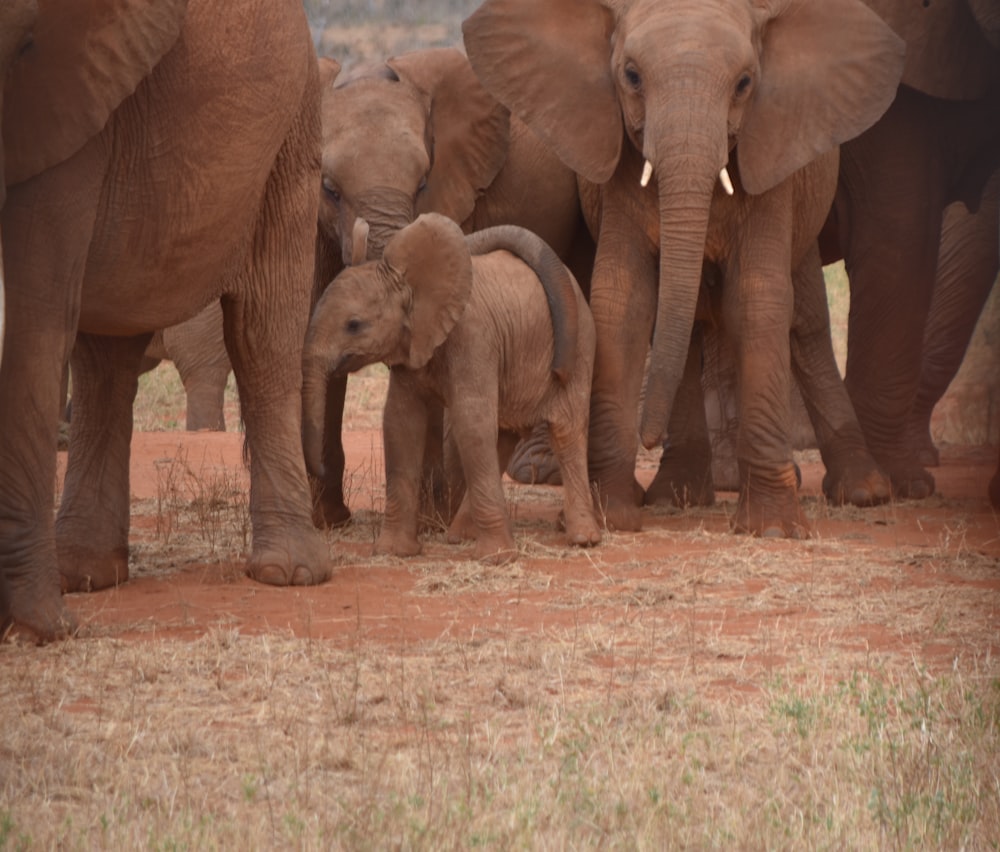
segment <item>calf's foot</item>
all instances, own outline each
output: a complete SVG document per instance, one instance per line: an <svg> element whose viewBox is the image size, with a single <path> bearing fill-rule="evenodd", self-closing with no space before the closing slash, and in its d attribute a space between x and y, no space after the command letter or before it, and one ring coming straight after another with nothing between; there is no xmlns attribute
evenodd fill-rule
<svg viewBox="0 0 1000 852"><path fill-rule="evenodd" d="M795 466L790 462L773 471L750 466L740 462L742 484L736 514L733 520L733 531L763 537L784 537L796 539L807 538L810 534L810 525L803 515L797 493Z"/></svg>

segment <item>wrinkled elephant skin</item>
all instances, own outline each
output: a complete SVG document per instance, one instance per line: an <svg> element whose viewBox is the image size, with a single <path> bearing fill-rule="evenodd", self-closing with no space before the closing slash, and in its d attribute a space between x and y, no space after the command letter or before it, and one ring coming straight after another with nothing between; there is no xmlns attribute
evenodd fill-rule
<svg viewBox="0 0 1000 852"><path fill-rule="evenodd" d="M31 43L9 67L4 96L3 131L7 198L2 214L8 324L0 386L0 618L47 640L72 631L72 620L59 591L98 589L127 579L129 512L128 462L132 404L142 355L153 331L187 320L215 299L222 302L225 332L239 389L250 459L253 544L246 570L263 583L318 583L331 574L326 543L314 529L301 445L301 348L308 319L319 174L319 78L304 11L297 0L240 0L222 5L204 0L128 0L111 6L100 0L49 0L40 4ZM72 348L74 411L66 478L57 520L52 517L61 379Z"/></svg>
<svg viewBox="0 0 1000 852"><path fill-rule="evenodd" d="M688 395L694 370L686 370L705 259L718 268L722 278L722 318L738 352L741 401L738 453L742 482L735 528L763 535L803 535L807 527L798 504L788 430L792 351L798 349L796 373L815 412L825 421L836 491L854 491L857 459L865 457L877 491L878 474L866 451L832 357L825 303L816 303L822 284L816 240L835 188L838 144L870 127L891 103L902 70L903 42L861 2L802 3L731 0L601 3L596 0L488 0L462 25L469 59L486 87L545 140L595 190L583 192L585 214L599 240L590 296L598 333L588 459L610 527L639 529L642 494L634 475L638 439L649 448L697 422L675 423L675 397ZM635 418L649 339L653 346L641 419Z"/></svg>

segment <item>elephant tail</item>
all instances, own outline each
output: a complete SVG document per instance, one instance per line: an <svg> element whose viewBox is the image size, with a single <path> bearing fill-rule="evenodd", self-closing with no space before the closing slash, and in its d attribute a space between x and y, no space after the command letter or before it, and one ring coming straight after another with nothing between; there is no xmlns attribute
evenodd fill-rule
<svg viewBox="0 0 1000 852"><path fill-rule="evenodd" d="M524 261L536 274L544 288L552 320L554 347L551 369L558 380L564 384L568 381L577 352L578 338L579 287L566 267L547 243L531 231L514 225L500 225L475 232L465 237L471 256L481 255L500 250L508 251Z"/></svg>

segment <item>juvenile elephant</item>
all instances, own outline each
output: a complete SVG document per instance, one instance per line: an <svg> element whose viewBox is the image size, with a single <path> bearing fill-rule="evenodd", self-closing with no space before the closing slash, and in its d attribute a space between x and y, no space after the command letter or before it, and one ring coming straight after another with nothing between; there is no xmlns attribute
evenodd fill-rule
<svg viewBox="0 0 1000 852"><path fill-rule="evenodd" d="M468 504L460 509L450 529L450 538L476 537L476 557L501 562L517 556L510 521L505 506L500 473L515 439L540 422L547 422L565 485L565 529L571 545L589 546L600 541L587 478L586 445L590 383L595 339L592 318L582 294L568 270L537 236L517 227L501 226L464 237L456 223L438 214L424 214L389 240L383 258L347 269L323 295L310 322L304 357L305 448L310 470L322 474L323 393L329 373L343 374L380 360L392 367L383 423L387 488L385 520L375 552L410 556L420 551L417 522L423 448L430 411L439 403L447 408L451 437L461 462Z"/></svg>
<svg viewBox="0 0 1000 852"><path fill-rule="evenodd" d="M331 575L327 544L314 528L301 444L301 351L308 319L319 175L319 77L305 14L299 0L122 0L13 0L0 10L0 33L18 47L4 81L3 128L6 201L1 214L7 321L0 390L0 622L20 624L44 640L67 634L74 624L59 591L103 588L128 578L130 416L140 362L153 331L186 320L214 300L222 300L227 347L237 379L250 459L253 546L246 569L255 579L276 584L320 582ZM52 519L61 378L72 348L74 408L67 472L57 520Z"/></svg>
<svg viewBox="0 0 1000 852"><path fill-rule="evenodd" d="M321 292L351 258L354 223L360 218L369 224L367 258L380 260L389 238L423 212L437 212L457 222L466 233L503 223L522 226L538 234L565 260L585 288L595 249L581 214L575 175L521 122L514 117L481 86L465 56L454 47L411 52L345 75L333 59L321 58L323 132L322 178L315 286ZM328 391L327 428L324 448L326 480L322 485L318 513L328 525L349 519L342 488L344 462L341 435L346 376L333 376Z"/></svg>
<svg viewBox="0 0 1000 852"><path fill-rule="evenodd" d="M856 442L853 411L830 371L829 335L822 341L823 315L811 295L822 288L816 239L836 187L837 144L867 129L891 103L902 69L903 42L859 0L828 2L705 0L602 2L595 0L488 0L462 25L469 59L486 87L543 138L587 183L582 204L598 243L590 296L598 334L588 459L612 528L639 529L642 495L634 474L638 436L648 448L660 443L674 427L671 409L685 371L704 260L721 270L723 323L736 342L739 364L741 490L734 528L754 533L796 535L808 528L799 508L788 433L791 345L802 347L800 374L831 436L831 476L850 492L876 471L869 469L859 479L854 461L865 448ZM653 337L647 393L638 427L636 412L646 350Z"/></svg>

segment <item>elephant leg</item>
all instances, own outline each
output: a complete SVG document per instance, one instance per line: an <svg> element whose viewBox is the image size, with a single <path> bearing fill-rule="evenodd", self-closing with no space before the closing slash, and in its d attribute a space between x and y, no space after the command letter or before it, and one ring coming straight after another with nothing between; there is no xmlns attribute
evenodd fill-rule
<svg viewBox="0 0 1000 852"><path fill-rule="evenodd" d="M303 111L278 155L265 191L253 244L235 281L224 283L223 311L225 340L237 383L250 458L250 508L253 533L252 549L246 572L257 581L277 585L306 585L327 581L332 573L327 544L312 523L310 495L302 446L302 348L308 320L314 253L316 198L313 150L301 144L315 118Z"/></svg>
<svg viewBox="0 0 1000 852"><path fill-rule="evenodd" d="M591 400L588 454L590 478L597 486L598 514L603 516L608 529L636 531L642 527L641 507L644 492L634 476L638 446L638 403L656 308L658 272L654 256L638 246L616 243L607 234L633 234L635 226L632 222L605 223L598 249L591 289L591 309L594 316L597 339Z"/></svg>
<svg viewBox="0 0 1000 852"><path fill-rule="evenodd" d="M415 386L411 377L392 373L390 378L383 418L383 429L386 487L385 513L382 528L374 547L374 553L401 556L412 556L420 553L421 546L418 536L418 516L420 501L423 452L416 449L425 447L427 434L428 408L426 401Z"/></svg>
<svg viewBox="0 0 1000 852"><path fill-rule="evenodd" d="M869 452L835 360L832 344L827 298L818 247L812 247L793 274L795 308L791 338L792 368L815 434L826 469L822 490L834 504L850 503L857 506L869 506L884 502L890 498L890 483Z"/></svg>
<svg viewBox="0 0 1000 852"><path fill-rule="evenodd" d="M70 160L10 189L0 218L2 222L6 325L0 381L0 626L0 633L12 625L32 633L40 642L64 637L75 631L76 621L61 597L53 513L59 419L64 402L61 389L79 317L83 270L95 220L94 198L99 196L102 174L99 145L92 143ZM44 215L39 212L39 199L59 199L44 207Z"/></svg>
<svg viewBox="0 0 1000 852"><path fill-rule="evenodd" d="M1000 245L997 238L1000 185L1000 173L996 173L989 183L978 211L971 214L960 202L951 205L945 210L935 285L924 336L920 375L916 396L907 421L905 441L909 450L923 465L936 466L940 460L931 435L931 418L934 408L959 370L979 317L993 287L1000 264Z"/></svg>
<svg viewBox="0 0 1000 852"><path fill-rule="evenodd" d="M350 520L351 514L345 501L344 484L346 460L342 436L343 419L348 378L344 376L330 376L326 386L323 452L323 459L325 478L321 481L311 478L314 523L318 528L342 526Z"/></svg>
<svg viewBox="0 0 1000 852"><path fill-rule="evenodd" d="M443 406L435 400L428 403L428 415L424 447L421 481L421 514L433 525L446 524L455 512L455 496L451 491L451 484L445 461L445 411Z"/></svg>
<svg viewBox="0 0 1000 852"><path fill-rule="evenodd" d="M947 176L944 172L949 159L931 145L941 134L931 131L911 102L914 98L902 92L885 116L871 130L843 146L837 212L850 288L846 385L868 446L877 462L891 477L894 497L922 498L934 492L934 481L904 440L906 424L918 387L923 339L936 273ZM900 140L906 140L906 147L900 151Z"/></svg>
<svg viewBox="0 0 1000 852"><path fill-rule="evenodd" d="M1000 510L1000 459L998 459L998 463L996 471L991 479L988 489L988 493L990 501L993 507Z"/></svg>
<svg viewBox="0 0 1000 852"><path fill-rule="evenodd" d="M461 478L460 489L452 492L454 496L458 496L461 502L449 526L447 538L448 542L453 544L477 539L477 530L469 498L464 483L464 478ZM507 467L517 449L523 442L518 433L507 430L499 430L497 444L498 470ZM446 466L451 470L456 461L460 472L461 462L453 442L449 441L446 445L455 456L454 462L449 461Z"/></svg>
<svg viewBox="0 0 1000 852"><path fill-rule="evenodd" d="M713 505L715 499L712 475L712 452L709 440L705 403L702 387L703 328L700 322L696 323L692 333L685 369L672 407L668 429L668 440L664 445L658 470L645 495L646 505L665 503L681 507Z"/></svg>
<svg viewBox="0 0 1000 852"><path fill-rule="evenodd" d="M736 368L736 360L731 341L718 327L705 327L702 336L702 356L701 379L711 457L711 472L714 489L726 491L739 491L739 474L736 456L736 444L738 432L738 382Z"/></svg>
<svg viewBox="0 0 1000 852"><path fill-rule="evenodd" d="M790 335L794 306L790 262L774 235L791 234L791 206L775 194L766 206L757 205L756 223L770 229L758 239L746 234L736 266L740 271L738 278L728 277L723 287L724 327L734 335L739 377L739 424L737 451L741 488L733 525L734 531L769 537L782 536L797 538L809 536L809 525L802 513L797 492L797 480L790 439L790 390L791 372ZM772 246L768 254L755 250L758 245Z"/></svg>
<svg viewBox="0 0 1000 852"><path fill-rule="evenodd" d="M517 552L510 518L506 510L498 452L499 441L498 414L498 388L474 387L466 385L453 388L453 397L462 402L449 409L450 434L461 461L467 491L466 496L474 523L476 540L475 558L494 564L503 564L517 558Z"/></svg>
<svg viewBox="0 0 1000 852"><path fill-rule="evenodd" d="M594 511L587 466L586 426L589 402L587 395L583 394L577 398L560 401L558 408L558 416L551 418L548 423L552 446L562 473L564 505L562 522L570 545L587 547L599 544L602 536Z"/></svg>
<svg viewBox="0 0 1000 852"><path fill-rule="evenodd" d="M63 591L93 591L120 584L128 579L128 540L130 507L129 468L132 414L140 365L150 334L126 338L115 338L79 333L70 359L74 383L74 406L63 496L56 522L56 537Z"/></svg>

